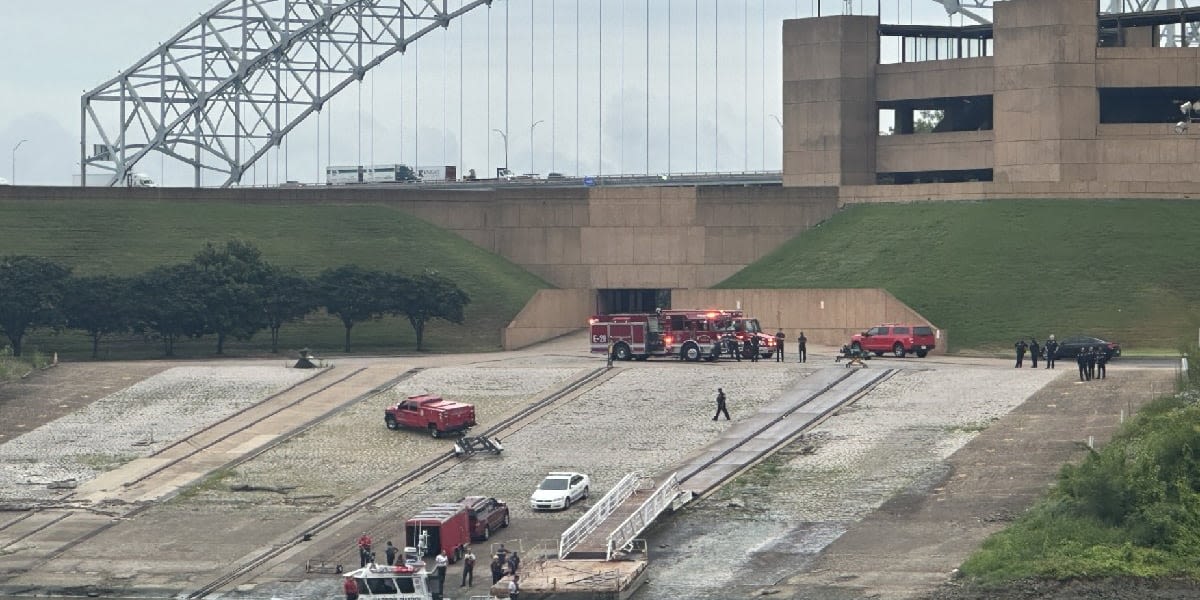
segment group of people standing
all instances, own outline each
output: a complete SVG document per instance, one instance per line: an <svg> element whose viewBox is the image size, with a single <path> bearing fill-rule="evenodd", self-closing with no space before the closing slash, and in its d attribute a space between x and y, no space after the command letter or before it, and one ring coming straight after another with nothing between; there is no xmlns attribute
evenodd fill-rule
<svg viewBox="0 0 1200 600"><path fill-rule="evenodd" d="M1094 346L1090 346L1078 352L1076 359L1079 371L1080 381L1090 381L1094 379L1102 379L1106 378L1106 365L1111 356L1109 352L1106 348Z"/></svg>
<svg viewBox="0 0 1200 600"><path fill-rule="evenodd" d="M721 349L718 353L718 357L726 355L740 362L744 351L750 350L749 360L756 363L759 359L762 343L757 335L752 336L746 341L741 341L731 331L721 337ZM775 350L774 355L776 362L785 362L785 345L786 337L781 328L774 334ZM797 353L799 362L806 362L807 356L807 338L802 330L797 339Z"/></svg>
<svg viewBox="0 0 1200 600"><path fill-rule="evenodd" d="M1016 361L1015 368L1022 368L1026 352L1029 351L1032 361L1032 368L1038 368L1038 358L1044 356L1045 368L1050 369L1054 369L1059 345L1055 338L1054 334L1051 334L1044 345L1040 345L1036 339L1031 337L1028 343L1023 339L1019 339L1014 345L1016 353Z"/></svg>
<svg viewBox="0 0 1200 600"><path fill-rule="evenodd" d="M1106 365L1111 356L1111 351L1103 346L1090 346L1081 349L1076 355L1076 360L1079 371L1080 381L1087 381L1106 378ZM1044 356L1045 368L1054 369L1059 348L1059 344L1052 333L1044 345L1039 345L1035 338L1030 338L1029 343L1022 339L1017 341L1014 345L1016 353L1016 361L1015 368L1022 368L1026 351L1031 355L1032 368L1037 368L1039 358Z"/></svg>

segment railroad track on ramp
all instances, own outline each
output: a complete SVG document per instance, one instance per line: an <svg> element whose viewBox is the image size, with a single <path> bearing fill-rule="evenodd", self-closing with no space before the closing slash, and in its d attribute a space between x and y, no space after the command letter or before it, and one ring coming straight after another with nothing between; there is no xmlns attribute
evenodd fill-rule
<svg viewBox="0 0 1200 600"><path fill-rule="evenodd" d="M189 600L203 598L226 587L249 575L273 560L291 552L320 532L333 530L367 506L382 502L391 496L404 493L410 486L441 469L449 468L459 460L452 451L448 451L398 476L372 491L340 506L334 511L309 524L303 531L283 542L242 559L241 564L227 573L204 585L186 596ZM480 435L491 437L519 428L556 403L588 388L592 387L618 372L608 367L601 367L589 371L555 390L546 396L510 415L483 431Z"/></svg>

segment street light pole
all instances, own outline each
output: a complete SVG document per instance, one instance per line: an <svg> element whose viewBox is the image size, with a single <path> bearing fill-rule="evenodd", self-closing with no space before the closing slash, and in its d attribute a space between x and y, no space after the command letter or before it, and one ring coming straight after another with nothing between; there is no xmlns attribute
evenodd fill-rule
<svg viewBox="0 0 1200 600"><path fill-rule="evenodd" d="M12 150L11 163L11 170L12 184L17 185L16 170L15 172L16 159L15 159L17 150L25 143L29 140L26 139L22 139L14 146Z"/></svg>
<svg viewBox="0 0 1200 600"><path fill-rule="evenodd" d="M544 123L544 119L542 120L538 120L533 123L530 128L530 173L536 172L536 169L534 167L534 130L538 124Z"/></svg>
<svg viewBox="0 0 1200 600"><path fill-rule="evenodd" d="M507 133L499 129L493 129L493 131L501 135L504 145L504 154L505 158L504 163L504 168L505 172L508 172L508 150Z"/></svg>

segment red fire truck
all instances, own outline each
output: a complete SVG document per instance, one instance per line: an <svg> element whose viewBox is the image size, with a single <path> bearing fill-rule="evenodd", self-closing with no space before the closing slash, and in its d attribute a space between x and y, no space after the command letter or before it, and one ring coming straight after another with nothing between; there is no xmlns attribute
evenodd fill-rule
<svg viewBox="0 0 1200 600"><path fill-rule="evenodd" d="M589 320L591 336L590 349L592 353L607 354L611 350L615 360L644 360L651 356L663 356L673 354L674 350L662 334L662 325L658 314L614 314L593 316Z"/></svg>
<svg viewBox="0 0 1200 600"><path fill-rule="evenodd" d="M758 338L760 358L771 358L775 350L774 336L764 333L756 318L745 317L741 310L670 309L662 311L664 335L680 347L681 358L691 361L718 358L724 349L719 344L728 336L738 340L742 358L750 358L752 351L751 338Z"/></svg>
<svg viewBox="0 0 1200 600"><path fill-rule="evenodd" d="M445 552L450 563L454 563L463 557L466 547L470 544L471 538L468 508L464 505L459 503L443 503L431 505L405 522L405 546L424 549L423 558L432 558L440 552Z"/></svg>

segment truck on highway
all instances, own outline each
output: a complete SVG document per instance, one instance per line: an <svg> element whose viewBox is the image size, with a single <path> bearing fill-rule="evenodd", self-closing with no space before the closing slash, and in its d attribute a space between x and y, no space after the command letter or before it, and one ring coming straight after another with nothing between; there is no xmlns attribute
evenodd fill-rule
<svg viewBox="0 0 1200 600"><path fill-rule="evenodd" d="M457 177L457 168L453 165L445 166L420 166L416 167L416 175L417 179L423 182L456 181Z"/></svg>
<svg viewBox="0 0 1200 600"><path fill-rule="evenodd" d="M151 188L157 187L157 183L147 174L143 173L131 173L126 175L123 186L126 187ZM105 185L108 182L110 175L106 174L95 173L88 176L87 183L88 187L96 187ZM79 174L72 174L72 185L79 188L82 184L82 176Z"/></svg>

